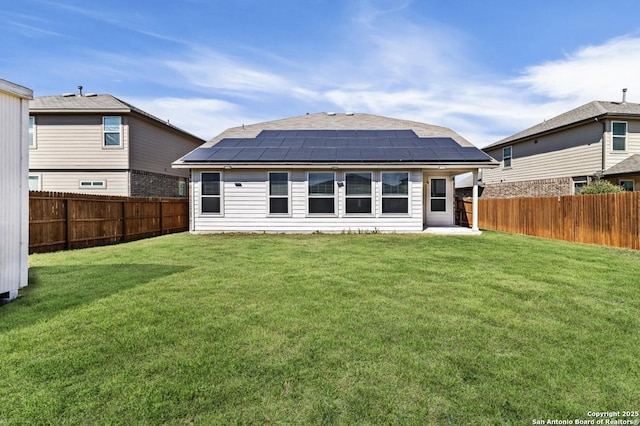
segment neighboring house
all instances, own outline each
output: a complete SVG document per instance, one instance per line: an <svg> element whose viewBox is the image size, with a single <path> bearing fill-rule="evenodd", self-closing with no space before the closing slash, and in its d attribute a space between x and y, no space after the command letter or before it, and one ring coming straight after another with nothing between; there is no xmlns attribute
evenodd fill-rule
<svg viewBox="0 0 640 426"><path fill-rule="evenodd" d="M187 196L189 171L171 168L172 161L201 145L204 141L113 96L80 93L36 98L30 104L29 141L30 154L29 169L30 189L35 190L129 196Z"/></svg>
<svg viewBox="0 0 640 426"><path fill-rule="evenodd" d="M27 285L28 279L29 213L28 186L28 131L29 101L34 95L30 89L0 79L0 152L0 170L1 175L0 184L0 244L0 299L4 301L17 298L19 289Z"/></svg>
<svg viewBox="0 0 640 426"><path fill-rule="evenodd" d="M297 117L232 128L175 162L173 167L191 170L191 231L195 233L223 232L421 232L427 226L448 226L454 224L453 179L455 175L497 165L495 161L450 129L421 123L365 114L315 113Z"/></svg>
<svg viewBox="0 0 640 426"><path fill-rule="evenodd" d="M501 162L499 168L483 171L482 179L484 185L482 198L570 195L596 177L604 178L629 190L637 190L640 183L640 105L626 102L624 95L622 102L594 101L558 116L483 148L485 152Z"/></svg>

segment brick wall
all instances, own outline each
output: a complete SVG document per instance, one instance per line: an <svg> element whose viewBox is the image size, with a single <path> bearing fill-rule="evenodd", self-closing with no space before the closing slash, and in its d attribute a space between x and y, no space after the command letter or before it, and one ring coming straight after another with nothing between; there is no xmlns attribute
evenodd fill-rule
<svg viewBox="0 0 640 426"><path fill-rule="evenodd" d="M573 180L569 177L559 178L536 180L512 182L505 182L494 184L488 184L482 189L481 198L506 198L529 197L563 196L568 195L573 195Z"/></svg>
<svg viewBox="0 0 640 426"><path fill-rule="evenodd" d="M131 197L171 197L186 196L186 189L184 194L179 194L179 181L187 181L183 178L144 171L132 170L130 183L131 187Z"/></svg>

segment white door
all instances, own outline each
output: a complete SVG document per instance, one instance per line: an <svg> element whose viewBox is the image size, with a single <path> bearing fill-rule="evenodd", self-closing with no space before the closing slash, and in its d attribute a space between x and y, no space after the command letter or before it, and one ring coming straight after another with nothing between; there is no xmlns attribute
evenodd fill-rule
<svg viewBox="0 0 640 426"><path fill-rule="evenodd" d="M442 176L433 176L428 178L427 183L424 189L424 197L425 203L424 207L426 221L425 222L427 226L449 226L454 225L453 186L453 182L450 177Z"/></svg>

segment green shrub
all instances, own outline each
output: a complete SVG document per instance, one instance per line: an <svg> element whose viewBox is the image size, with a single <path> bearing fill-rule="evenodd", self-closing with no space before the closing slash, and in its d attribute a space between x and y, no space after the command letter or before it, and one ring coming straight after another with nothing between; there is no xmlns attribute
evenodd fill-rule
<svg viewBox="0 0 640 426"><path fill-rule="evenodd" d="M606 180L598 180L593 181L587 185L580 188L578 194L582 195L585 194L615 193L626 191L622 186L616 185Z"/></svg>

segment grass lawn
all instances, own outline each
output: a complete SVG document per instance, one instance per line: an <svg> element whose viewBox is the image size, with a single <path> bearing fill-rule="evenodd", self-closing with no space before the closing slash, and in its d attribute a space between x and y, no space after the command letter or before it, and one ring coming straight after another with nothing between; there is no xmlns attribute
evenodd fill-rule
<svg viewBox="0 0 640 426"><path fill-rule="evenodd" d="M640 252L574 244L492 232L476 237L409 235L171 235L122 245L30 256L30 283L17 301L0 307L0 424L533 424L535 419L588 419L588 411L640 410Z"/></svg>

